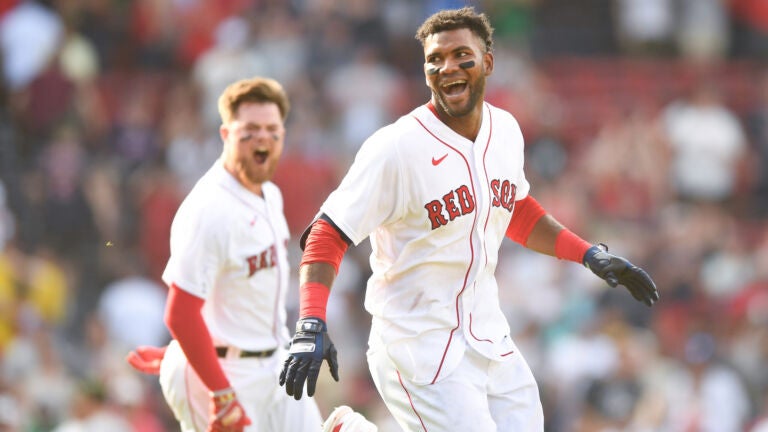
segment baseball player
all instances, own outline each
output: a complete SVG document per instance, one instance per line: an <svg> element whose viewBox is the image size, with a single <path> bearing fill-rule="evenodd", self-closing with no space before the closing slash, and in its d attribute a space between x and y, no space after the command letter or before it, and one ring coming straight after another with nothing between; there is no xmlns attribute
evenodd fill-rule
<svg viewBox="0 0 768 432"><path fill-rule="evenodd" d="M184 431L223 430L241 430L250 424L254 430L285 430L316 431L322 419L314 402L291 406L276 395L274 381L275 353L287 344L284 303L289 272L286 249L289 233L283 213L282 194L271 181L283 148L284 122L290 106L282 87L271 79L255 78L231 84L220 96L218 106L222 121L219 133L224 144L222 156L197 183L184 200L173 220L171 232L171 255L162 277L169 288L165 320L174 339L165 351L160 368L160 382L165 397Z"/></svg>
<svg viewBox="0 0 768 432"><path fill-rule="evenodd" d="M593 246L557 222L529 193L530 186L523 171L523 137L514 116L484 101L485 80L493 72L492 31L486 16L467 8L437 12L426 20L415 35L424 47L426 83L432 94L430 101L376 132L365 141L339 187L327 199L301 241L304 250L300 270L300 317L289 353L279 379L288 394L301 399L305 382L307 395L314 395L318 372L325 358L334 374L337 367L335 350L325 324L328 294L347 247L370 237L372 274L367 285L365 308L373 316L367 358L374 384L394 418L406 431L542 431L544 421L537 385L528 364L510 336L510 328L500 308L495 272L501 243L505 236L535 251L583 264L612 286L623 284L636 299L650 306L659 298L656 287L645 271L599 246Z"/></svg>
<svg viewBox="0 0 768 432"><path fill-rule="evenodd" d="M272 79L257 77L232 83L220 96L218 106L222 121L220 135L224 143L221 157L197 183L184 200L173 220L171 232L171 255L162 277L169 287L165 321L174 339L167 347L140 347L128 354L128 361L140 371L158 374L164 397L184 431L282 431L321 432L322 418L313 399L295 403L277 386L277 375L290 338L285 323L286 315L285 302L289 271L286 248L290 233L283 212L283 198L277 186L270 181L282 153L289 102L280 84ZM371 431L376 429L357 413L344 406L326 426L357 422Z"/></svg>

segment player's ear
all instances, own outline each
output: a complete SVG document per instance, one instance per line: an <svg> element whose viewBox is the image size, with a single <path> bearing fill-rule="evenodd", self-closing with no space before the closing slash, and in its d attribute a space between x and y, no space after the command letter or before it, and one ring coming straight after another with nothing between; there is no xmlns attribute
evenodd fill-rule
<svg viewBox="0 0 768 432"><path fill-rule="evenodd" d="M485 73L486 76L490 76L492 74L494 63L494 57L492 52L485 52L482 59L484 65Z"/></svg>
<svg viewBox="0 0 768 432"><path fill-rule="evenodd" d="M220 136L223 142L227 143L227 139L229 134L229 129L226 124L221 124L219 130Z"/></svg>

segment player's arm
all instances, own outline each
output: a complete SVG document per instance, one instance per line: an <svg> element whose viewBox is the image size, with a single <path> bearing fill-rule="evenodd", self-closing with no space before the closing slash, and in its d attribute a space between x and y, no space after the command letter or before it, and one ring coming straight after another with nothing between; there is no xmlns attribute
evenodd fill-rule
<svg viewBox="0 0 768 432"><path fill-rule="evenodd" d="M327 333L326 318L326 310L330 290L350 241L324 213L307 230L301 240L303 253L299 271L300 295L299 317L289 353L279 379L280 385L284 385L287 393L297 399L301 399L305 380L308 396L313 396L320 368L324 359L328 361L332 377L338 382L338 366L335 347Z"/></svg>
<svg viewBox="0 0 768 432"><path fill-rule="evenodd" d="M548 214L532 196L529 195L516 203L514 212L506 233L507 237L534 251L582 264L613 287L620 284L625 286L636 300L641 301L650 307L659 297L655 284L645 271L623 258L608 253L605 245L592 245L559 223L552 215Z"/></svg>
<svg viewBox="0 0 768 432"><path fill-rule="evenodd" d="M201 314L204 300L180 288L174 284L170 285L164 319L171 334L178 342L190 365L195 371L211 393L209 431L242 431L245 426L251 423L238 401L232 388L217 358L212 338Z"/></svg>

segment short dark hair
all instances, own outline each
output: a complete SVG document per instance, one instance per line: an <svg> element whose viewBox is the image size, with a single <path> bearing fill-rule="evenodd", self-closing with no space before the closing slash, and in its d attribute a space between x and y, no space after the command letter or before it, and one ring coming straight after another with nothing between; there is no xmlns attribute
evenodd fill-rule
<svg viewBox="0 0 768 432"><path fill-rule="evenodd" d="M248 79L244 79L231 84L223 91L218 100L218 108L222 122L226 124L233 120L235 114L241 105L246 102L257 103L275 103L279 110L283 121L285 121L290 108L289 100L281 84L274 79L261 77L255 77Z"/></svg>
<svg viewBox="0 0 768 432"><path fill-rule="evenodd" d="M436 13L427 18L417 31L415 37L420 41L423 47L426 37L444 31L467 28L483 40L486 52L491 52L493 45L493 41L492 37L493 31L488 18L484 13L476 13L473 7L465 7L460 9L447 10L443 10Z"/></svg>

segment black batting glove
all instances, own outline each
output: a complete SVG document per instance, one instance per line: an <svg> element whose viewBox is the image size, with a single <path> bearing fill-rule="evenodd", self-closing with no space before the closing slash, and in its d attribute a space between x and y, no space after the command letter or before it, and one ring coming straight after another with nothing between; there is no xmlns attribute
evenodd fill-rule
<svg viewBox="0 0 768 432"><path fill-rule="evenodd" d="M284 363L279 379L279 385L285 385L286 392L297 400L301 399L305 380L307 389L307 395L311 397L314 393L320 369L324 359L328 361L330 372L335 381L339 381L338 371L337 352L327 332L326 324L320 318L308 317L299 320L296 325L296 332L293 338L288 357Z"/></svg>
<svg viewBox="0 0 768 432"><path fill-rule="evenodd" d="M651 306L660 298L655 284L648 274L641 268L634 265L624 258L607 253L607 246L600 244L588 249L583 258L583 264L595 274L606 281L612 287L619 285L624 285L635 299L644 303L648 306Z"/></svg>

